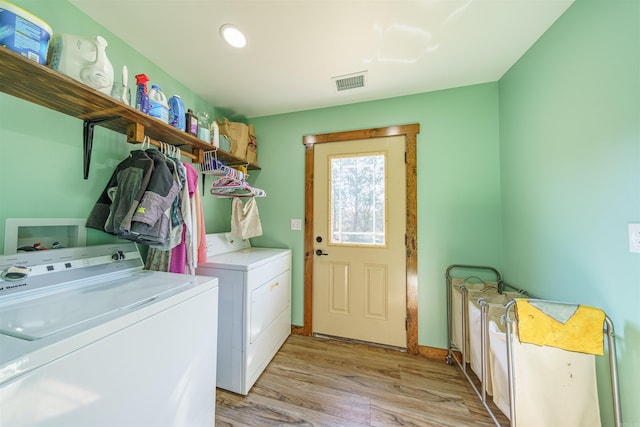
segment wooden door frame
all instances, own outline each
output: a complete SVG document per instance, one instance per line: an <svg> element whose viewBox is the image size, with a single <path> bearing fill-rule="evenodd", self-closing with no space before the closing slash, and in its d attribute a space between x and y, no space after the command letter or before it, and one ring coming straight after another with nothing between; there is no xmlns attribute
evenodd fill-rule
<svg viewBox="0 0 640 427"><path fill-rule="evenodd" d="M419 124L405 125L303 136L303 143L305 147L305 216L304 241L304 326L291 328L294 333L309 336L313 333L312 322L313 302L312 298L313 290L313 259L314 255L313 222L314 148L316 144L334 142L339 142L396 136L404 136L405 140L406 208L406 281L407 352L411 354L419 354L418 337L418 287L417 264L417 196L416 155L417 135L421 129Z"/></svg>

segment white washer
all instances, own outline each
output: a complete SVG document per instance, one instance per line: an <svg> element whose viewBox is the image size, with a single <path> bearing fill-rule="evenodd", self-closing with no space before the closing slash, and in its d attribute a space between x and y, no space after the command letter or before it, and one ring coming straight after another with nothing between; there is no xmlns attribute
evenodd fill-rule
<svg viewBox="0 0 640 427"><path fill-rule="evenodd" d="M215 419L215 395L217 314L215 309L218 297L217 281L212 278L142 271L143 262L134 243L125 243L0 256L0 332L0 426L212 426Z"/></svg>
<svg viewBox="0 0 640 427"><path fill-rule="evenodd" d="M246 395L287 338L291 331L291 249L259 248L250 246L249 240L236 239L227 233L207 234L207 263L200 264L196 270L196 274L217 277L219 281L218 348L217 386L231 392Z"/></svg>

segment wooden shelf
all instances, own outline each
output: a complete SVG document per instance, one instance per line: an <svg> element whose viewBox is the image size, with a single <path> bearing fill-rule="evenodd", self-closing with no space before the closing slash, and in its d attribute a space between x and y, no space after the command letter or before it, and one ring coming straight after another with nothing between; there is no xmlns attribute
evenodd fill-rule
<svg viewBox="0 0 640 427"><path fill-rule="evenodd" d="M179 147L183 152L192 153L193 163L202 163L202 152L213 150L212 146L195 137L141 112L76 80L26 58L0 45L0 91L19 98L79 119L84 121L85 133L85 159L87 155L87 127L98 125L128 136L129 142L138 143L143 142L137 139L141 133L154 140L163 142ZM216 158L230 165L247 164L244 160L237 158L218 148ZM249 164L248 169L259 170L257 165ZM85 179L88 174L88 165L85 165ZM127 130L136 128L138 132L132 132ZM90 160L91 143L88 148Z"/></svg>

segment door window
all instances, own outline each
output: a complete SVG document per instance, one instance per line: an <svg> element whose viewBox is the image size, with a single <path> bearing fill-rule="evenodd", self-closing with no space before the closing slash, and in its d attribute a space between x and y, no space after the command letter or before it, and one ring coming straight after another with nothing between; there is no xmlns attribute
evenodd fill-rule
<svg viewBox="0 0 640 427"><path fill-rule="evenodd" d="M349 155L331 156L330 161L330 243L334 245L367 246L377 246L384 247L386 243L386 208L385 204L386 196L386 153L367 153L359 155Z"/></svg>

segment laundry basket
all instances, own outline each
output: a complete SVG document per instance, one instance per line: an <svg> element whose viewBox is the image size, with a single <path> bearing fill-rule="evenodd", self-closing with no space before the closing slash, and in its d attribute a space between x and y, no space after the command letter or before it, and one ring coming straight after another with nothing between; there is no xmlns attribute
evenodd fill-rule
<svg viewBox="0 0 640 427"><path fill-rule="evenodd" d="M571 351L556 347L556 343L533 344L520 341L519 328L523 327L516 318L514 308L519 301L542 301L518 299L507 304L501 321L489 320L489 341L493 399L495 404L510 420L512 427L562 426L567 427L597 427L601 425L597 385L595 355L580 351ZM622 426L618 387L613 326L609 318L605 315L603 325L593 323L589 330L595 335L604 333L607 337L615 422L616 426ZM532 315L522 312L520 316L522 321ZM539 327L537 323L532 330L538 336ZM563 332L553 332L552 337L562 336ZM561 327L568 326L570 321L564 320ZM546 333L541 335L546 341L550 335ZM582 339L582 329L575 337Z"/></svg>
<svg viewBox="0 0 640 427"><path fill-rule="evenodd" d="M488 339L485 345L484 356L482 346L483 337L488 337L489 325L490 319L497 323L504 312L507 303L521 294L515 293L505 293L499 294L495 292L486 292L479 298L470 298L468 304L469 334L469 347L470 365L472 370L485 386L485 392L492 396L491 365L489 361L489 346ZM482 313L482 305L486 306L487 317L483 324ZM487 360L486 367L487 371L484 376L482 372L484 361Z"/></svg>
<svg viewBox="0 0 640 427"><path fill-rule="evenodd" d="M506 327L502 321L490 318L488 327L489 331L489 355L488 364L490 368L491 394L495 404L506 417L510 419L510 407L506 341ZM502 311L504 314L504 307Z"/></svg>
<svg viewBox="0 0 640 427"><path fill-rule="evenodd" d="M470 278L465 279L453 278L451 285L451 343L459 350L465 354L465 363L470 363L470 356L469 352L470 344L469 331L470 323L468 315L468 311L469 301L476 300L481 297L498 294L498 286L497 282L470 282Z"/></svg>

